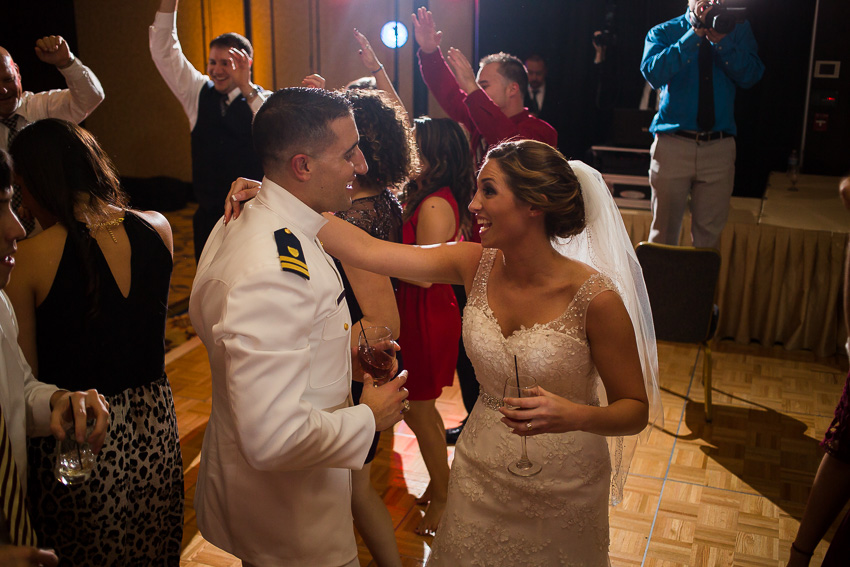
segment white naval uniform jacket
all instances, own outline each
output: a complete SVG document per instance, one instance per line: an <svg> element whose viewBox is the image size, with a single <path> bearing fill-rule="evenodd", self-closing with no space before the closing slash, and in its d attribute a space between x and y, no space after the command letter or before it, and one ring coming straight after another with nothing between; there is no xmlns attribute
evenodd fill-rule
<svg viewBox="0 0 850 567"><path fill-rule="evenodd" d="M376 429L372 411L363 405L328 411L346 404L350 394L351 365L349 339L351 322L340 276L315 236L326 220L280 186L264 178L262 192L226 227L220 222L209 237L198 266L190 301L190 319L207 349L212 373L212 409L203 444L195 501L199 530L209 542L255 565L318 566L337 567L355 560L357 552L352 526L350 469L362 468ZM299 239L310 278L282 269L273 232L286 227Z"/></svg>

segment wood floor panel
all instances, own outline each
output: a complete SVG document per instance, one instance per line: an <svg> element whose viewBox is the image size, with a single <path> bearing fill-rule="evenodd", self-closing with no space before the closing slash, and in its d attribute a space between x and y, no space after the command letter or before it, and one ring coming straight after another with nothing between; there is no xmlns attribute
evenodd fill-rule
<svg viewBox="0 0 850 567"><path fill-rule="evenodd" d="M847 359L818 360L810 353L720 341L713 344L714 423L705 423L704 392L701 380L704 351L695 346L659 342L658 351L665 424L636 449L622 504L610 509L611 559L613 566L759 566L784 567L822 452L818 444L830 422L847 374ZM166 368L173 390L184 464L185 488L184 541L181 564L185 567L239 567L240 561L205 541L198 531L193 503L202 443L211 408L211 385L206 351L196 338L170 352ZM422 567L429 556L432 538L419 536L414 531L425 510L414 501L426 489L429 478L414 435L403 422L392 432L383 434L371 471L372 484L390 511L404 567ZM167 215L174 228L177 249L169 306L185 309L194 272L190 209ZM447 427L455 426L466 416L456 383L436 403ZM819 567L836 527L837 521L816 551L810 566ZM378 567L358 536L358 553L362 567ZM455 450L450 446L447 458L451 461Z"/></svg>

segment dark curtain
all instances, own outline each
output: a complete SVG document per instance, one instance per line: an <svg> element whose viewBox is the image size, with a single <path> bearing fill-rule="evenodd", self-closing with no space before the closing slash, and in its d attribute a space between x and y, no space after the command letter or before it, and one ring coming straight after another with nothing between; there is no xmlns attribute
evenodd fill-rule
<svg viewBox="0 0 850 567"><path fill-rule="evenodd" d="M66 0L47 0L32 2L10 0L4 3L0 20L0 45L8 50L20 68L23 90L37 92L57 88L65 88L65 80L55 68L40 61L35 54L34 48L37 40L44 36L61 35L68 43L75 56L78 52L74 8L74 2Z"/></svg>

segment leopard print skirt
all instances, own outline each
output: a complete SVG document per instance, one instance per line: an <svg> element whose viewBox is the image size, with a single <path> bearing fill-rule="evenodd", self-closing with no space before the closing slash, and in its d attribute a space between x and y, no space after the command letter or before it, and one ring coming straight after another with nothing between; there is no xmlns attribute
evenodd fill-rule
<svg viewBox="0 0 850 567"><path fill-rule="evenodd" d="M38 538L39 547L55 549L62 566L178 566L183 529L183 471L177 424L172 395L167 378L163 377L157 381L107 397L111 410L111 419L105 443L100 453L91 479L81 485L67 486L57 482L54 471L55 441L53 437L29 439L28 497L30 512Z"/></svg>

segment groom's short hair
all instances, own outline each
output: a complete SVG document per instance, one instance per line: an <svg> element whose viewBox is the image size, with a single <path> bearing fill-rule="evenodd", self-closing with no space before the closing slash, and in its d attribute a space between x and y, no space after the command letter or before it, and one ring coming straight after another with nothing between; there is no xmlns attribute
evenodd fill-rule
<svg viewBox="0 0 850 567"><path fill-rule="evenodd" d="M298 87L279 89L265 101L255 116L253 124L253 139L255 150L260 157L264 168L267 172L274 169L279 164L287 161L297 154L318 155L335 142L336 136L329 126L332 121L348 116L353 116L350 102L340 94L322 89Z"/></svg>

